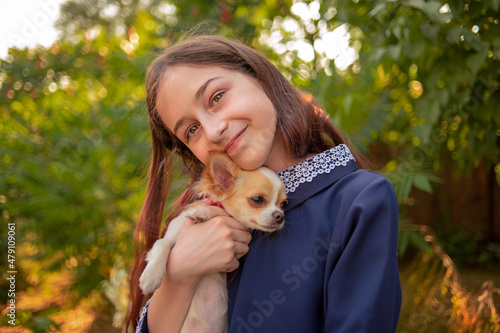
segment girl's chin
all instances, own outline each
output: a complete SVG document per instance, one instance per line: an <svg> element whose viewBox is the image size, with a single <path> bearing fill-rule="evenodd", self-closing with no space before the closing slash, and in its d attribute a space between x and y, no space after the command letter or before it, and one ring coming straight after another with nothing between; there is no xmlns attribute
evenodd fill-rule
<svg viewBox="0 0 500 333"><path fill-rule="evenodd" d="M260 159L252 158L249 156L245 156L241 158L232 158L235 163L242 169L246 171L249 171L254 170L264 165L264 161L260 161Z"/></svg>
<svg viewBox="0 0 500 333"><path fill-rule="evenodd" d="M260 168L261 166L265 166L265 161L261 161L258 159L250 159L244 158L246 159L238 160L233 160L240 168L246 171L251 171Z"/></svg>

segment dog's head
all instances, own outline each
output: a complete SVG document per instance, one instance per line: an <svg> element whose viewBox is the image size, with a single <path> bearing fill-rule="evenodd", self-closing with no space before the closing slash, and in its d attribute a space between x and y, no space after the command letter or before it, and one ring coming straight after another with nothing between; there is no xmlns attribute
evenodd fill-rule
<svg viewBox="0 0 500 333"><path fill-rule="evenodd" d="M279 177L270 169L263 167L253 171L243 171L224 153L212 153L202 178L197 184L197 188L200 193L209 196L211 200L222 203L225 210L232 216L251 229L257 229L269 232L282 229L284 221L284 210L287 203L284 185Z"/></svg>

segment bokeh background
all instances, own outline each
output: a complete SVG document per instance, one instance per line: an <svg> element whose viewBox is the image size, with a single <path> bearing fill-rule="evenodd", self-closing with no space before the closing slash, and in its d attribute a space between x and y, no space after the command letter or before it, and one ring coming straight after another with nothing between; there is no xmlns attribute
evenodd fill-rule
<svg viewBox="0 0 500 333"><path fill-rule="evenodd" d="M1 265L0 295L2 332L121 332L127 303L127 271L134 257L132 235L144 195L150 151L144 77L148 64L167 46L188 33L215 33L239 39L262 52L299 88L316 96L334 121L349 134L353 144L372 161L371 168L387 176L394 186L400 203L399 253L404 299L398 332L500 332L500 19L500 0L379 0L313 1L271 0L182 0L174 1L142 0L38 0L36 9L20 11L15 5L2 4L3 15L10 17L10 23L1 25L3 38L18 46L0 55L0 227ZM12 263L16 270L16 326L9 325L5 303L9 300L7 272ZM45 46L32 46L47 27L53 17L57 17L55 41L45 42ZM16 226L15 261L8 262L8 223ZM176 167L173 194L181 192L186 181L180 165Z"/></svg>

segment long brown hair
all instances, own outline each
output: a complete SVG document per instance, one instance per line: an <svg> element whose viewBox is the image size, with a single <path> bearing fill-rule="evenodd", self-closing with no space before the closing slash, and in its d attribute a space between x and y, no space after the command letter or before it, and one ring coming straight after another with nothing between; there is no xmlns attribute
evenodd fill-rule
<svg viewBox="0 0 500 333"><path fill-rule="evenodd" d="M172 155L180 156L191 179L195 180L200 176L204 166L183 143L170 132L159 117L157 106L158 91L167 70L177 65L218 66L250 75L258 80L276 109L278 120L276 134L282 136L290 157L300 159L310 154L316 154L345 142L343 135L333 124L327 115L312 96L299 91L284 77L274 65L256 51L240 42L215 35L205 35L192 37L171 46L150 65L146 77L147 102L152 140L152 156L146 197L134 235L136 250L135 263L130 273L131 306L127 318L127 328L131 325L135 328L144 299L138 284L139 277L145 266L145 254L158 238L164 207L168 194L172 177ZM191 201L194 195L188 189L183 196L167 221L179 213L183 205ZM360 165L361 160L357 159Z"/></svg>

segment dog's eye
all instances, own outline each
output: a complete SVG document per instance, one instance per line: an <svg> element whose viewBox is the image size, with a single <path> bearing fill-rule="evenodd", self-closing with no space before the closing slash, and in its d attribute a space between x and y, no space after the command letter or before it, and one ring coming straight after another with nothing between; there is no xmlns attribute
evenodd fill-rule
<svg viewBox="0 0 500 333"><path fill-rule="evenodd" d="M286 200L284 200L280 205L281 209L284 209L282 210L286 209L287 205L288 205L288 201Z"/></svg>
<svg viewBox="0 0 500 333"><path fill-rule="evenodd" d="M251 200L254 204L258 205L262 205L264 202L265 201L263 197L261 196L257 196L259 197L255 197L251 198Z"/></svg>

